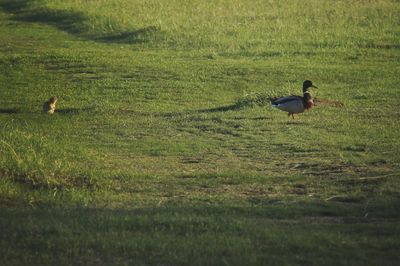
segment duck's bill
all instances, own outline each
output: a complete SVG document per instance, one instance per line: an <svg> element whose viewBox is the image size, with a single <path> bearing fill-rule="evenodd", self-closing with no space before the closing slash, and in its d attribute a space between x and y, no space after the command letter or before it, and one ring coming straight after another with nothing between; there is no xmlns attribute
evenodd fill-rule
<svg viewBox="0 0 400 266"><path fill-rule="evenodd" d="M315 88L319 88L317 86L313 85L311 85L311 87Z"/></svg>

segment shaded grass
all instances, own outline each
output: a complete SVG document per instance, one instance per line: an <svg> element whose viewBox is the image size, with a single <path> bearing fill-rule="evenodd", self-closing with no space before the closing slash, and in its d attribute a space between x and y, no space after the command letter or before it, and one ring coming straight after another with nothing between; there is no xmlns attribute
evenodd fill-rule
<svg viewBox="0 0 400 266"><path fill-rule="evenodd" d="M155 38L154 35L159 33L159 28L155 26L150 26L138 29L115 33L110 28L108 32L93 32L87 25L90 18L83 11L66 10L49 8L43 5L43 1L15 0L12 1L2 0L0 6L6 11L14 14L16 20L48 24L56 27L59 29L78 36L98 41L105 42L128 43L134 44L135 43L146 42Z"/></svg>
<svg viewBox="0 0 400 266"><path fill-rule="evenodd" d="M91 209L54 209L50 211L43 209L2 209L2 212L13 220L24 219L24 227L17 223L9 223L10 219L0 218L2 227L7 227L11 233L1 234L1 242L10 243L4 251L2 259L14 263L45 264L49 263L97 265L102 264L116 264L121 265L133 263L137 265L162 264L172 264L217 265L224 263L239 265L250 263L254 265L277 264L286 264L317 265L323 263L330 265L337 265L339 257L343 264L359 265L379 263L380 254L385 253L385 262L389 265L396 265L399 228L394 217L385 217L385 223L378 217L372 218L358 217L364 209L346 204L317 204L304 202L291 205L284 209L278 204L269 204L264 206L238 207L197 206L148 208L129 210ZM382 207L388 210L388 204L369 205L372 214L375 210L382 211ZM31 253L36 252L35 256L18 256L13 250ZM76 245L77 235L81 244ZM336 217L338 209L343 211ZM47 254L53 254L50 258Z"/></svg>

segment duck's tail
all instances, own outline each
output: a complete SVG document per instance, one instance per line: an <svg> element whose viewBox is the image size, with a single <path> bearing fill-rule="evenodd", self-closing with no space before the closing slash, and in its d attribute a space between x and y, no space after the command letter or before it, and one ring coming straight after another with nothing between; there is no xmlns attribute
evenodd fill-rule
<svg viewBox="0 0 400 266"><path fill-rule="evenodd" d="M271 101L271 106L275 108L276 108L280 105L276 102L280 97L269 97L270 103Z"/></svg>

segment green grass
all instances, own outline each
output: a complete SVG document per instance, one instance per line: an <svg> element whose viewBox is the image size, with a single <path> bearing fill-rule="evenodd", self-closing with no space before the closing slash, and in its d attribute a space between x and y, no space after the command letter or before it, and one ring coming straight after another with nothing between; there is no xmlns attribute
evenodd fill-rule
<svg viewBox="0 0 400 266"><path fill-rule="evenodd" d="M396 265L399 259L400 237L400 137L399 110L400 8L397 1L384 0L347 2L339 1L181 1L116 1L0 0L0 173L0 265L298 265ZM304 79L310 79L320 88L312 91L314 98L342 103L320 105L292 120L284 113L269 106L268 97L280 95L299 94ZM42 103L53 95L59 98L57 113L52 116L41 113Z"/></svg>

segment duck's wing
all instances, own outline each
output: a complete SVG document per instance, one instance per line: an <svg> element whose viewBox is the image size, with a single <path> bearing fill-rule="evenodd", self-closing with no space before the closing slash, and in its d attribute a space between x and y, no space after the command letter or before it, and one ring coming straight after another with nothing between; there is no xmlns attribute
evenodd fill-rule
<svg viewBox="0 0 400 266"><path fill-rule="evenodd" d="M290 113L300 113L304 111L305 107L303 103L303 97L299 96L287 96L289 97L284 97L278 98L273 101L272 102L272 107L275 107L281 110L286 111Z"/></svg>
<svg viewBox="0 0 400 266"><path fill-rule="evenodd" d="M271 103L274 107L274 105L287 104L287 103L300 101L301 102L303 101L303 97L299 96L288 96L286 97L279 97L271 100Z"/></svg>

